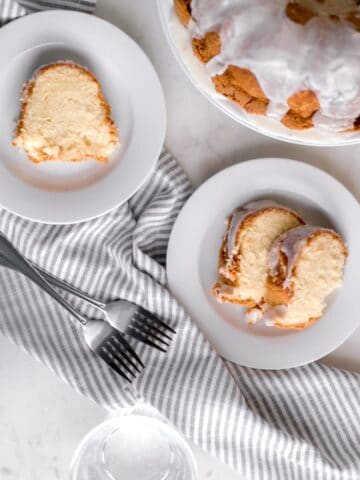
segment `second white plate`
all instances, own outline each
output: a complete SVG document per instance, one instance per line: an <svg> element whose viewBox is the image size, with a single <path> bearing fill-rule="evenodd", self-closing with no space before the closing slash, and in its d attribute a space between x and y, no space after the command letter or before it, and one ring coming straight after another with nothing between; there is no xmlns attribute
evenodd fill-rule
<svg viewBox="0 0 360 480"><path fill-rule="evenodd" d="M360 324L358 312L358 286L360 282L360 205L347 189L331 176L316 168L302 163L289 160L268 158L245 162L226 169L211 178L200 187L186 203L175 224L168 246L167 269L170 288L221 356L242 365L262 369L279 369L295 367L314 361L331 352L347 339ZM308 222L334 228L344 237L350 252L345 272L343 286L330 297L324 316L312 326L300 332L276 329L260 325L251 326L244 321L244 308L235 305L219 304L211 294L211 288L216 281L218 253L225 227L225 219L233 209L251 200L260 198L272 198L302 213Z"/></svg>

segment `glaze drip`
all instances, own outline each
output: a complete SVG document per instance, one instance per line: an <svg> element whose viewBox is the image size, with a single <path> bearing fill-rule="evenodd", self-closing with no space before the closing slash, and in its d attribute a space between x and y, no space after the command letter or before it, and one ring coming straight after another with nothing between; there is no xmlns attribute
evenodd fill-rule
<svg viewBox="0 0 360 480"><path fill-rule="evenodd" d="M272 277L276 277L278 273L278 268L281 254L285 255L287 259L287 273L283 283L284 288L290 287L293 269L303 248L310 236L319 231L327 231L332 232L331 230L316 226L310 225L303 225L305 226L300 226L286 232L279 237L274 243L269 253L268 258L269 273Z"/></svg>
<svg viewBox="0 0 360 480"><path fill-rule="evenodd" d="M251 202L237 209L232 213L226 238L226 246L228 255L231 256L235 255L237 253L236 240L239 229L245 220L251 215L262 209L270 207L280 207L280 205L275 202L271 200L265 199L267 200L260 200Z"/></svg>

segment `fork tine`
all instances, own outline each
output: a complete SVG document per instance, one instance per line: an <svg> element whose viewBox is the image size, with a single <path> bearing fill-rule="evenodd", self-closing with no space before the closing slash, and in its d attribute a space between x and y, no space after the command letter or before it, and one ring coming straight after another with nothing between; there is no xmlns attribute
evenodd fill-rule
<svg viewBox="0 0 360 480"><path fill-rule="evenodd" d="M125 360L118 354L118 350L113 346L110 340L107 340L105 344L101 347L105 349L107 354L114 359L118 361L121 365L129 374L134 375L133 371L131 369L127 364Z"/></svg>
<svg viewBox="0 0 360 480"><path fill-rule="evenodd" d="M140 329L143 324L147 325L153 330L157 332L162 336L166 338L171 341L172 337L166 333L161 329L151 323L151 321L143 316L138 316L133 318L131 322Z"/></svg>
<svg viewBox="0 0 360 480"><path fill-rule="evenodd" d="M132 381L134 378L135 377L130 378L120 369L116 363L116 362L110 360L110 361L108 364L112 369L123 377L127 382L132 383Z"/></svg>
<svg viewBox="0 0 360 480"><path fill-rule="evenodd" d="M150 321L160 326L166 330L172 332L170 333L176 334L176 330L160 319L159 317L152 313L148 312L145 311L147 310L142 310L144 311L140 313L144 316Z"/></svg>
<svg viewBox="0 0 360 480"><path fill-rule="evenodd" d="M141 373L141 370L135 362L127 353L123 348L121 343L120 345L118 338L116 337L112 337L112 341L116 342L117 348L119 344L121 348L121 350L120 351L118 347L117 349L111 342L110 345L109 345L114 353L114 356L119 357L120 353L124 359L139 373Z"/></svg>
<svg viewBox="0 0 360 480"><path fill-rule="evenodd" d="M152 339L157 341L167 346L170 344L160 337L154 332L146 325L142 323L140 326L132 325L130 326L133 328L137 330L141 333L142 333L148 337L152 338Z"/></svg>
<svg viewBox="0 0 360 480"><path fill-rule="evenodd" d="M170 331L175 334L176 334L176 330L175 330L166 323L161 320L154 314L150 312L149 312L142 307L139 307L138 312L140 315L145 316L145 317L150 319L155 323L156 323L161 326L165 329Z"/></svg>
<svg viewBox="0 0 360 480"><path fill-rule="evenodd" d="M110 367L116 371L118 373L130 383L132 382L135 377L131 375L131 379L121 368L121 364L119 368L118 364L119 362L115 360L110 360L110 362L108 363Z"/></svg>
<svg viewBox="0 0 360 480"><path fill-rule="evenodd" d="M131 383L132 380L126 375L112 359L106 351L107 350L102 348L97 351L97 352L102 359L115 371L128 382Z"/></svg>
<svg viewBox="0 0 360 480"><path fill-rule="evenodd" d="M131 328L131 336L144 343L165 353L166 353L166 350L160 346L156 344L150 340L143 334L137 330Z"/></svg>
<svg viewBox="0 0 360 480"><path fill-rule="evenodd" d="M140 364L142 368L145 368L145 366L135 351L121 333L116 333L116 334L112 336L115 337L118 342L124 347L125 352L129 353L129 357L130 356L134 359Z"/></svg>

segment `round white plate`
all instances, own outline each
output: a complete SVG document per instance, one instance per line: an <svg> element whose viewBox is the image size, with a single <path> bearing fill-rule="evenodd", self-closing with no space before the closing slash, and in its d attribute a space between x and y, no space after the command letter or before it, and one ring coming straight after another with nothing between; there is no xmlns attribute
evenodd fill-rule
<svg viewBox="0 0 360 480"><path fill-rule="evenodd" d="M135 42L119 29L104 20L87 14L68 11L49 11L30 15L10 23L0 29L0 103L1 107L0 126L0 204L10 211L29 219L49 223L73 223L99 216L125 201L143 184L153 170L163 144L166 124L165 102L160 82L152 65L144 53ZM34 165L23 152L14 148L11 144L15 123L20 111L20 97L23 83L29 79L39 66L60 60L70 60L89 68L100 82L105 97L112 107L112 116L119 129L121 144L105 166L91 159L76 163L58 162L46 162Z"/></svg>
<svg viewBox="0 0 360 480"><path fill-rule="evenodd" d="M167 269L170 288L221 356L242 365L262 369L279 369L300 366L318 359L332 351L348 338L359 325L358 302L360 279L360 206L346 188L331 176L316 168L302 163L289 160L268 158L241 163L220 172L204 183L190 198L179 215L170 238L167 259ZM335 229L344 237L349 249L349 256L345 270L343 286L329 298L325 313L319 321L303 331L288 331L262 325L247 325L244 319L244 307L218 303L210 292L216 280L218 254L225 228L225 220L233 209L255 199L271 198L302 213L308 222Z"/></svg>
<svg viewBox="0 0 360 480"><path fill-rule="evenodd" d="M279 122L266 117L247 114L244 110L238 107L221 95L216 92L204 65L195 57L193 53L189 36L187 31L180 22L174 11L173 4L174 0L157 0L161 20L165 34L176 59L183 70L192 83L218 108L234 120L251 129L257 132L279 140L305 145L324 146L335 146L348 145L360 143L360 133L329 133L314 129L300 131L292 130L287 128Z"/></svg>

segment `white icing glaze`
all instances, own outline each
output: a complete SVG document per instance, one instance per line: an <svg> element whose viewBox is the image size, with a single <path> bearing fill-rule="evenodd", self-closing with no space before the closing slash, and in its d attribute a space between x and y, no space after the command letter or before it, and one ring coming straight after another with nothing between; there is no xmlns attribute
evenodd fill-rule
<svg viewBox="0 0 360 480"><path fill-rule="evenodd" d="M290 286L292 277L293 269L308 238L313 234L320 231L327 231L331 232L331 230L316 226L310 225L304 225L292 229L279 236L272 246L268 256L268 262L269 272L271 276L276 277L281 253L285 254L287 261L287 275L283 282L283 286L286 288Z"/></svg>
<svg viewBox="0 0 360 480"><path fill-rule="evenodd" d="M262 318L263 314L261 309L260 308L254 307L255 308L248 309L245 314L245 319L247 323L253 325L259 322Z"/></svg>
<svg viewBox="0 0 360 480"><path fill-rule="evenodd" d="M214 290L217 296L217 300L221 303L223 302L222 296L225 295L232 296L236 292L236 288L227 284L223 283L220 284L222 285L217 286Z"/></svg>
<svg viewBox="0 0 360 480"><path fill-rule="evenodd" d="M304 26L295 23L286 16L285 10L288 0L192 0L191 7L194 21L190 23L190 35L202 37L206 32L215 31L220 33L222 48L220 54L214 57L206 66L210 75L221 73L231 64L251 70L256 76L266 95L270 100L267 115L279 121L288 110L287 99L296 92L303 90L311 90L318 96L321 107L313 119L315 127L328 131L341 131L352 127L354 121L360 113L360 34L345 21L335 22L325 17L317 17L312 19Z"/></svg>
<svg viewBox="0 0 360 480"><path fill-rule="evenodd" d="M245 320L250 324L254 324L260 321L264 322L266 326L270 327L274 325L277 320L281 320L285 318L287 311L287 305L278 305L274 306L267 304L265 304L260 307L251 308L246 312L245 316Z"/></svg>
<svg viewBox="0 0 360 480"><path fill-rule="evenodd" d="M227 253L230 258L237 253L236 239L237 233L243 222L251 215L264 208L272 207L276 206L279 207L280 205L275 202L271 200L265 199L267 200L260 200L251 202L235 210L230 217L230 221L228 229L226 236L227 244Z"/></svg>

